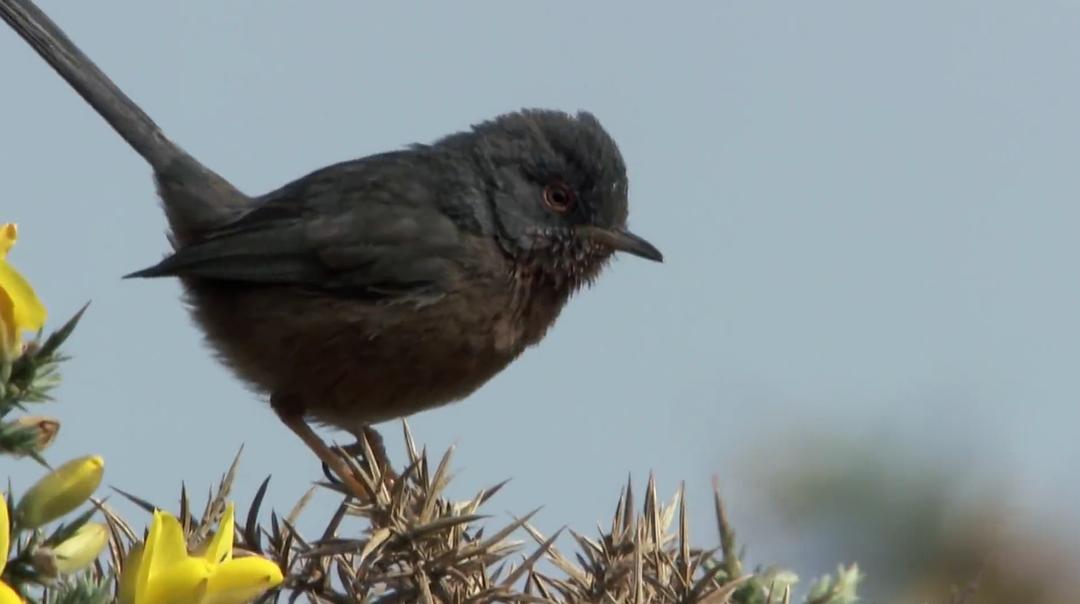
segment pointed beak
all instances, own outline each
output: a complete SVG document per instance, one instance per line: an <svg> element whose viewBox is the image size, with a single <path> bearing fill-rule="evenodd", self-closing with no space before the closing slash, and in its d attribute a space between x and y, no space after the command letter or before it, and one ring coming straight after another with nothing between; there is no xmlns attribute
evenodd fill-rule
<svg viewBox="0 0 1080 604"><path fill-rule="evenodd" d="M605 245L614 250L628 253L657 262L663 262L663 255L657 248L644 239L625 230L611 230L589 225L576 227L578 235L593 242Z"/></svg>

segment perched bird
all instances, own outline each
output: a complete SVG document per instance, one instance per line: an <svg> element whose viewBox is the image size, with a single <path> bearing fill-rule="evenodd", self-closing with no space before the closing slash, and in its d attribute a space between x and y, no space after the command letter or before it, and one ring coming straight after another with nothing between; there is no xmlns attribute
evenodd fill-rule
<svg viewBox="0 0 1080 604"><path fill-rule="evenodd" d="M29 0L0 0L1 16L151 165L170 228L173 253L157 264L129 276L181 278L193 315L222 360L243 380L266 394L281 419L356 491L343 462L311 431L309 420L361 434L373 423L463 399L543 337L573 292L593 280L616 250L660 262L662 255L653 245L626 230L628 185L625 164L615 143L594 116L533 109L506 114L435 142L337 164L315 171L262 196L247 196L178 147Z"/></svg>

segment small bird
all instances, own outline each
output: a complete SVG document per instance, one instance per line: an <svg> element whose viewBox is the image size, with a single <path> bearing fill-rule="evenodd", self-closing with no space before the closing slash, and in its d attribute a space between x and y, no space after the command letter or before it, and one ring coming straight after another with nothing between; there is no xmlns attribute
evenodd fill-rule
<svg viewBox="0 0 1080 604"><path fill-rule="evenodd" d="M408 415L467 397L524 351L541 340L574 292L594 280L615 251L661 262L663 256L653 245L626 230L628 186L625 164L616 144L592 114L531 109L505 114L434 142L330 165L261 196L246 195L177 146L29 0L0 0L1 16L151 165L169 225L173 254L129 277L179 277L195 320L222 361L253 388L266 394L280 419L356 491L344 462L311 430L310 421L366 436L372 423Z"/></svg>

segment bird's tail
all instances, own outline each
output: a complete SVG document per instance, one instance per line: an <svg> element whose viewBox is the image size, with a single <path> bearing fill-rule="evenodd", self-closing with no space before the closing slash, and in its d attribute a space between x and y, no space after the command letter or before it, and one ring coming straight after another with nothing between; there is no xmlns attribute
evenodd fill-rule
<svg viewBox="0 0 1080 604"><path fill-rule="evenodd" d="M167 138L155 122L123 92L87 57L77 47L54 22L29 0L0 0L0 17L13 29L81 95L153 168L169 222L179 243L198 237L199 233L228 221L250 206L250 199L217 174L204 166Z"/></svg>

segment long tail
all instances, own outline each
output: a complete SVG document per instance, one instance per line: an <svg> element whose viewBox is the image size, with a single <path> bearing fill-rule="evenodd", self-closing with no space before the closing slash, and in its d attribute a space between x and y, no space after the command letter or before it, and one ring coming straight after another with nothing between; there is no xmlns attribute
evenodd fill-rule
<svg viewBox="0 0 1080 604"><path fill-rule="evenodd" d="M77 47L54 22L29 0L0 0L0 16L124 138L153 168L169 221L180 244L197 236L200 232L228 221L250 206L251 200L220 176L207 168L166 137L159 127L87 57Z"/></svg>

